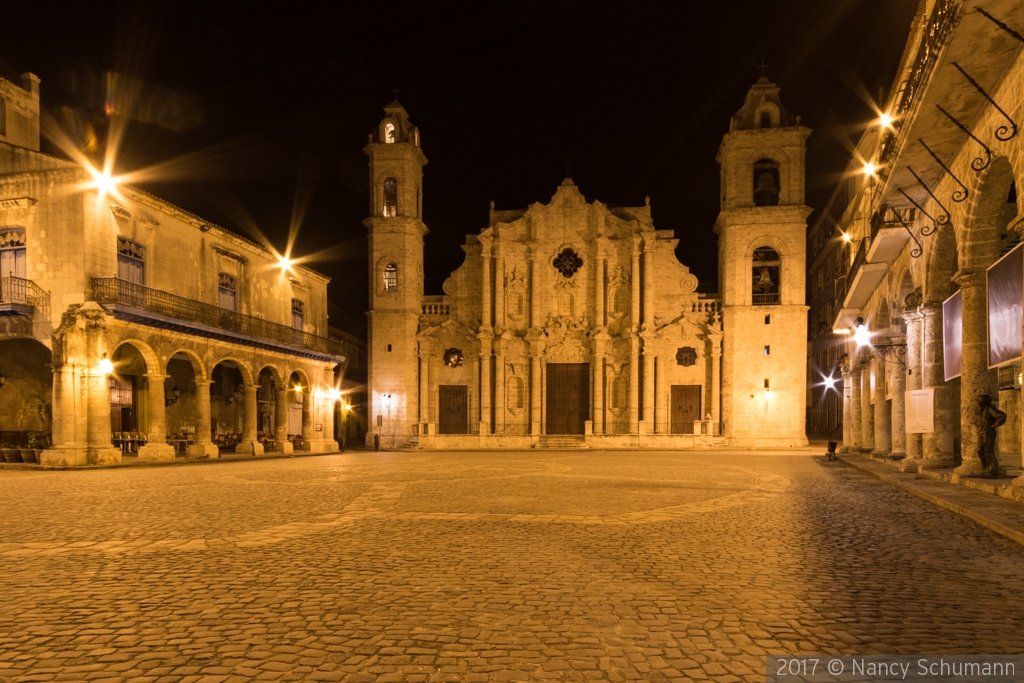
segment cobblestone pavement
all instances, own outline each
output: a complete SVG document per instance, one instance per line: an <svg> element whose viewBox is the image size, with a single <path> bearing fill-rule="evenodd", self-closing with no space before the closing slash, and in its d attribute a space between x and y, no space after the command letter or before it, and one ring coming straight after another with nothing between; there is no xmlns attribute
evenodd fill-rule
<svg viewBox="0 0 1024 683"><path fill-rule="evenodd" d="M534 680L763 681L765 653L1021 653L1024 647L1024 547L850 468L804 454L559 452L429 454L405 451L179 467L50 472L0 471L0 680L204 681L263 680L444 681Z"/></svg>

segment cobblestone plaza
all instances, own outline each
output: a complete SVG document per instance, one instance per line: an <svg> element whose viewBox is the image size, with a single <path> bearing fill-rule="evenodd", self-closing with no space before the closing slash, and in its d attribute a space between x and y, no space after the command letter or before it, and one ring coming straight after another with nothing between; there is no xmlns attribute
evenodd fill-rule
<svg viewBox="0 0 1024 683"><path fill-rule="evenodd" d="M847 466L803 453L532 451L473 453L369 452L278 460L78 471L3 471L0 507L0 681L86 680L193 681L266 680L429 681L542 680L763 681L765 653L1019 653L1024 625L1024 547Z"/></svg>

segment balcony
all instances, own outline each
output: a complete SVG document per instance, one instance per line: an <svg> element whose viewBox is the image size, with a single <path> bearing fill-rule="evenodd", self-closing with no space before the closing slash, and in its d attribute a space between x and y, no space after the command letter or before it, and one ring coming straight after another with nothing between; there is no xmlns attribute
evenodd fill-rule
<svg viewBox="0 0 1024 683"><path fill-rule="evenodd" d="M842 305L833 324L833 329L850 328L861 310L884 277L889 266L886 262L874 263L868 262L869 239L865 239L861 242L852 264L849 269L841 293L838 293L837 300L842 301Z"/></svg>
<svg viewBox="0 0 1024 683"><path fill-rule="evenodd" d="M186 298L116 278L93 278L90 299L102 304L118 318L195 335L295 354L321 360L343 360L343 343L249 315L242 314L210 304Z"/></svg>
<svg viewBox="0 0 1024 683"><path fill-rule="evenodd" d="M48 316L51 296L32 281L24 278L10 276L0 278L0 316L24 315L32 316L37 309Z"/></svg>
<svg viewBox="0 0 1024 683"><path fill-rule="evenodd" d="M898 209L882 204L871 220L871 240L866 256L867 262L872 263L891 262L901 253L911 236L906 226L913 226L916 216L916 208L908 208Z"/></svg>

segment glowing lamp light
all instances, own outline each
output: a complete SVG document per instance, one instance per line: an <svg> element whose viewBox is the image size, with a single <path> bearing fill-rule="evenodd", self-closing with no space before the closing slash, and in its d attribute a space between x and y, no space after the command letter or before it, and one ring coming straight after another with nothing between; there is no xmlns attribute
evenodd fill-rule
<svg viewBox="0 0 1024 683"><path fill-rule="evenodd" d="M849 233L843 232L842 235L842 239L843 241L848 243L852 241L852 237Z"/></svg>
<svg viewBox="0 0 1024 683"><path fill-rule="evenodd" d="M288 271L292 269L294 262L287 256L282 255L278 257L278 267L280 267L282 271Z"/></svg>
<svg viewBox="0 0 1024 683"><path fill-rule="evenodd" d="M302 386L298 384L294 385L294 390L297 394L301 394L303 390Z"/></svg>
<svg viewBox="0 0 1024 683"><path fill-rule="evenodd" d="M854 332L854 339L858 347L870 345L871 335L867 327L862 318L857 318L857 325Z"/></svg>
<svg viewBox="0 0 1024 683"><path fill-rule="evenodd" d="M113 373L114 369L112 362L104 355L99 364L98 368L100 373L104 375L109 375Z"/></svg>
<svg viewBox="0 0 1024 683"><path fill-rule="evenodd" d="M765 400L771 400L772 396L771 391L770 389L765 389L764 394Z"/></svg>
<svg viewBox="0 0 1024 683"><path fill-rule="evenodd" d="M342 405L342 409L347 412L347 411L351 410L351 405L347 403L343 403Z"/></svg>
<svg viewBox="0 0 1024 683"><path fill-rule="evenodd" d="M882 113L879 117L878 122L880 126L884 129L892 128L893 120L892 116L887 113Z"/></svg>
<svg viewBox="0 0 1024 683"><path fill-rule="evenodd" d="M835 387L836 381L834 377L830 375L830 376L824 378L824 384L827 389L834 389Z"/></svg>
<svg viewBox="0 0 1024 683"><path fill-rule="evenodd" d="M877 167L871 162L866 162L863 167L862 171L868 178L875 177L877 171Z"/></svg>
<svg viewBox="0 0 1024 683"><path fill-rule="evenodd" d="M335 401L341 399L341 392L337 389L332 389L327 392L327 396L330 400Z"/></svg>
<svg viewBox="0 0 1024 683"><path fill-rule="evenodd" d="M93 181L90 185L97 190L100 197L114 193L117 187L120 183L120 179L112 176L109 169L101 171L89 167L87 169L93 177Z"/></svg>

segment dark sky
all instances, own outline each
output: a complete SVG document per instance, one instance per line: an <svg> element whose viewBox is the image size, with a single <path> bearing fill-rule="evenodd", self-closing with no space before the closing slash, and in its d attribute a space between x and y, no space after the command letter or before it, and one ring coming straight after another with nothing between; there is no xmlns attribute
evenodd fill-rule
<svg viewBox="0 0 1024 683"><path fill-rule="evenodd" d="M586 198L612 205L639 205L650 195L657 228L674 230L681 242L678 256L701 278L702 288L714 292L717 260L712 229L718 209L717 147L764 59L788 109L814 130L808 149L808 203L818 209L826 202L854 140L874 114L868 101L890 87L918 0L727 0L720 2L581 2L561 0L503 2L233 3L218 0L201 3L8 3L0 23L0 75L15 80L25 70L41 76L43 107L82 138L90 126L102 141L108 124L102 108L107 72L138 79L142 84L118 157L119 173L176 159L143 188L243 235L258 227L272 244L283 250L295 207L305 207L295 255L327 251L312 267L331 276L332 323L363 334L367 301L366 215L367 165L361 149L397 85L430 162L425 170L426 294L440 294L442 281L462 262L464 235L485 228L490 200L503 210L550 199L570 163L572 176ZM125 101L125 80L115 81L113 101Z"/></svg>

